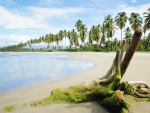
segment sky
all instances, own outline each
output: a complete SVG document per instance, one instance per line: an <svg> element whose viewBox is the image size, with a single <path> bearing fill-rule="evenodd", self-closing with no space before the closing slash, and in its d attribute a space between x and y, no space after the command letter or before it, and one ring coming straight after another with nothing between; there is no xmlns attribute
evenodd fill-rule
<svg viewBox="0 0 150 113"><path fill-rule="evenodd" d="M75 28L75 24L78 19L82 20L83 24L87 26L88 30L90 29L92 25L96 25L101 24L104 20L105 16L111 15L114 18L117 14L118 13L123 11L127 13L128 18L132 12L134 12L139 13L141 17L143 17L143 13L147 11L147 10L150 6L150 1L148 0L0 0L0 47L2 47L17 44L21 42L25 42L28 40L37 38L37 40L40 36L44 36L47 34L51 33L55 34L59 32L59 30L63 30L66 29L67 31L71 30ZM120 30L118 29L115 34L113 38L117 38L120 39ZM126 27L129 26L128 22L126 26Z"/></svg>

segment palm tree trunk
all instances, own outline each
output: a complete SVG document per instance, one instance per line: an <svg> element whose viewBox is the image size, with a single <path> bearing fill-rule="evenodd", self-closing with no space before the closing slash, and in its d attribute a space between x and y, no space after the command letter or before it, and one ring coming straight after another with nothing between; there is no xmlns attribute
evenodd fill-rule
<svg viewBox="0 0 150 113"><path fill-rule="evenodd" d="M120 45L121 47L122 39L122 28L121 30L121 38Z"/></svg>
<svg viewBox="0 0 150 113"><path fill-rule="evenodd" d="M66 47L66 36L65 38L65 49Z"/></svg>
<svg viewBox="0 0 150 113"><path fill-rule="evenodd" d="M113 37L111 40L111 49L113 52Z"/></svg>

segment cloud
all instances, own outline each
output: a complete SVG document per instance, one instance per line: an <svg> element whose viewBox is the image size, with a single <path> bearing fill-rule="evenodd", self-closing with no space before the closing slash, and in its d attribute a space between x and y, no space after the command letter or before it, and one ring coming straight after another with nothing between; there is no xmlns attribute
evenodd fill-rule
<svg viewBox="0 0 150 113"><path fill-rule="evenodd" d="M33 19L35 18L28 17L24 15L25 16L18 14L17 14L14 12L10 11L7 9L1 6L0 7L0 14L4 16L1 16L0 21L0 26L4 26L6 29L10 29L23 28L45 28L45 26L48 26L44 24L38 20Z"/></svg>
<svg viewBox="0 0 150 113"><path fill-rule="evenodd" d="M131 2L136 2L138 0L131 0Z"/></svg>
<svg viewBox="0 0 150 113"><path fill-rule="evenodd" d="M121 13L122 11L126 12L126 13L129 17L131 13L134 12L139 13L141 17L143 17L143 13L146 12L150 5L150 3L146 4L137 6L129 6L125 4L121 5L118 6L118 11L119 9Z"/></svg>
<svg viewBox="0 0 150 113"><path fill-rule="evenodd" d="M53 8L35 7L29 7L25 8L28 9L24 12L11 11L2 6L0 6L0 14L3 15L0 19L0 26L2 26L6 29L10 29L29 28L46 29L48 29L52 27L53 26L53 22L50 20L55 19L64 20L64 21L68 19L68 20L76 14L82 13L86 10L83 8Z"/></svg>
<svg viewBox="0 0 150 113"><path fill-rule="evenodd" d="M38 37L37 36L33 36L21 35L17 35L13 34L9 35L2 35L4 34L0 35L0 45L3 46L13 45L17 44L21 42L27 42L25 41L29 40L34 37Z"/></svg>
<svg viewBox="0 0 150 113"><path fill-rule="evenodd" d="M29 7L28 10L30 10L30 11L33 15L33 17L40 20L43 19L41 20L45 19L50 18L48 19L54 18L65 19L71 16L72 15L79 13L85 12L87 10L84 8L77 8L79 7L67 8L68 7L64 8L51 8L37 7Z"/></svg>

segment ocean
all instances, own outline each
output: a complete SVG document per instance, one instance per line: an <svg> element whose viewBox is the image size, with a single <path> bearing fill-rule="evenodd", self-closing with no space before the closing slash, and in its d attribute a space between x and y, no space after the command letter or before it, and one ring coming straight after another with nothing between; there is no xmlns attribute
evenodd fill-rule
<svg viewBox="0 0 150 113"><path fill-rule="evenodd" d="M68 53L58 53L38 52L37 53L31 52L0 52L0 93L1 93L25 87L44 82L58 79L77 73L90 68L93 67L94 64L90 62L85 61L81 61L65 59L68 57Z"/></svg>

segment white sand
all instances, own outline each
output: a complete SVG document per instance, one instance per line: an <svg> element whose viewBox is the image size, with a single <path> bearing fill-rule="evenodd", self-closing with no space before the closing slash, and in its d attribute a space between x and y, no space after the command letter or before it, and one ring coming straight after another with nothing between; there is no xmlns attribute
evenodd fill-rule
<svg viewBox="0 0 150 113"><path fill-rule="evenodd" d="M93 80L100 77L105 75L111 66L113 60L115 56L115 53L93 53L95 52L88 53L84 52L82 53L68 53L70 57L69 58L69 59L78 60L83 60L92 62L96 65L95 66L89 69L73 75L57 80L39 84L32 86L24 88L9 92L1 94L0 95L0 113L4 112L2 109L6 106L10 105L17 104L17 105L22 104L25 102L30 102L30 101L42 99L50 95L50 93L53 89L58 88L62 88L72 86L72 85L81 83ZM107 111L96 103L94 102L87 102L89 103L75 104L62 104L52 105L44 107L34 108L26 108L18 109L11 113L34 113L32 112L41 113L92 113L107 113ZM136 53L133 58L123 78L124 81L129 80L142 80L150 84L150 53ZM150 107L149 109L150 103L142 103L140 104L136 104L136 106L140 106L141 107L138 111L138 112L134 109L138 109L134 106L135 105L131 106L131 113L149 113L150 109ZM144 106L140 105L143 104ZM141 111L144 110L146 111Z"/></svg>

